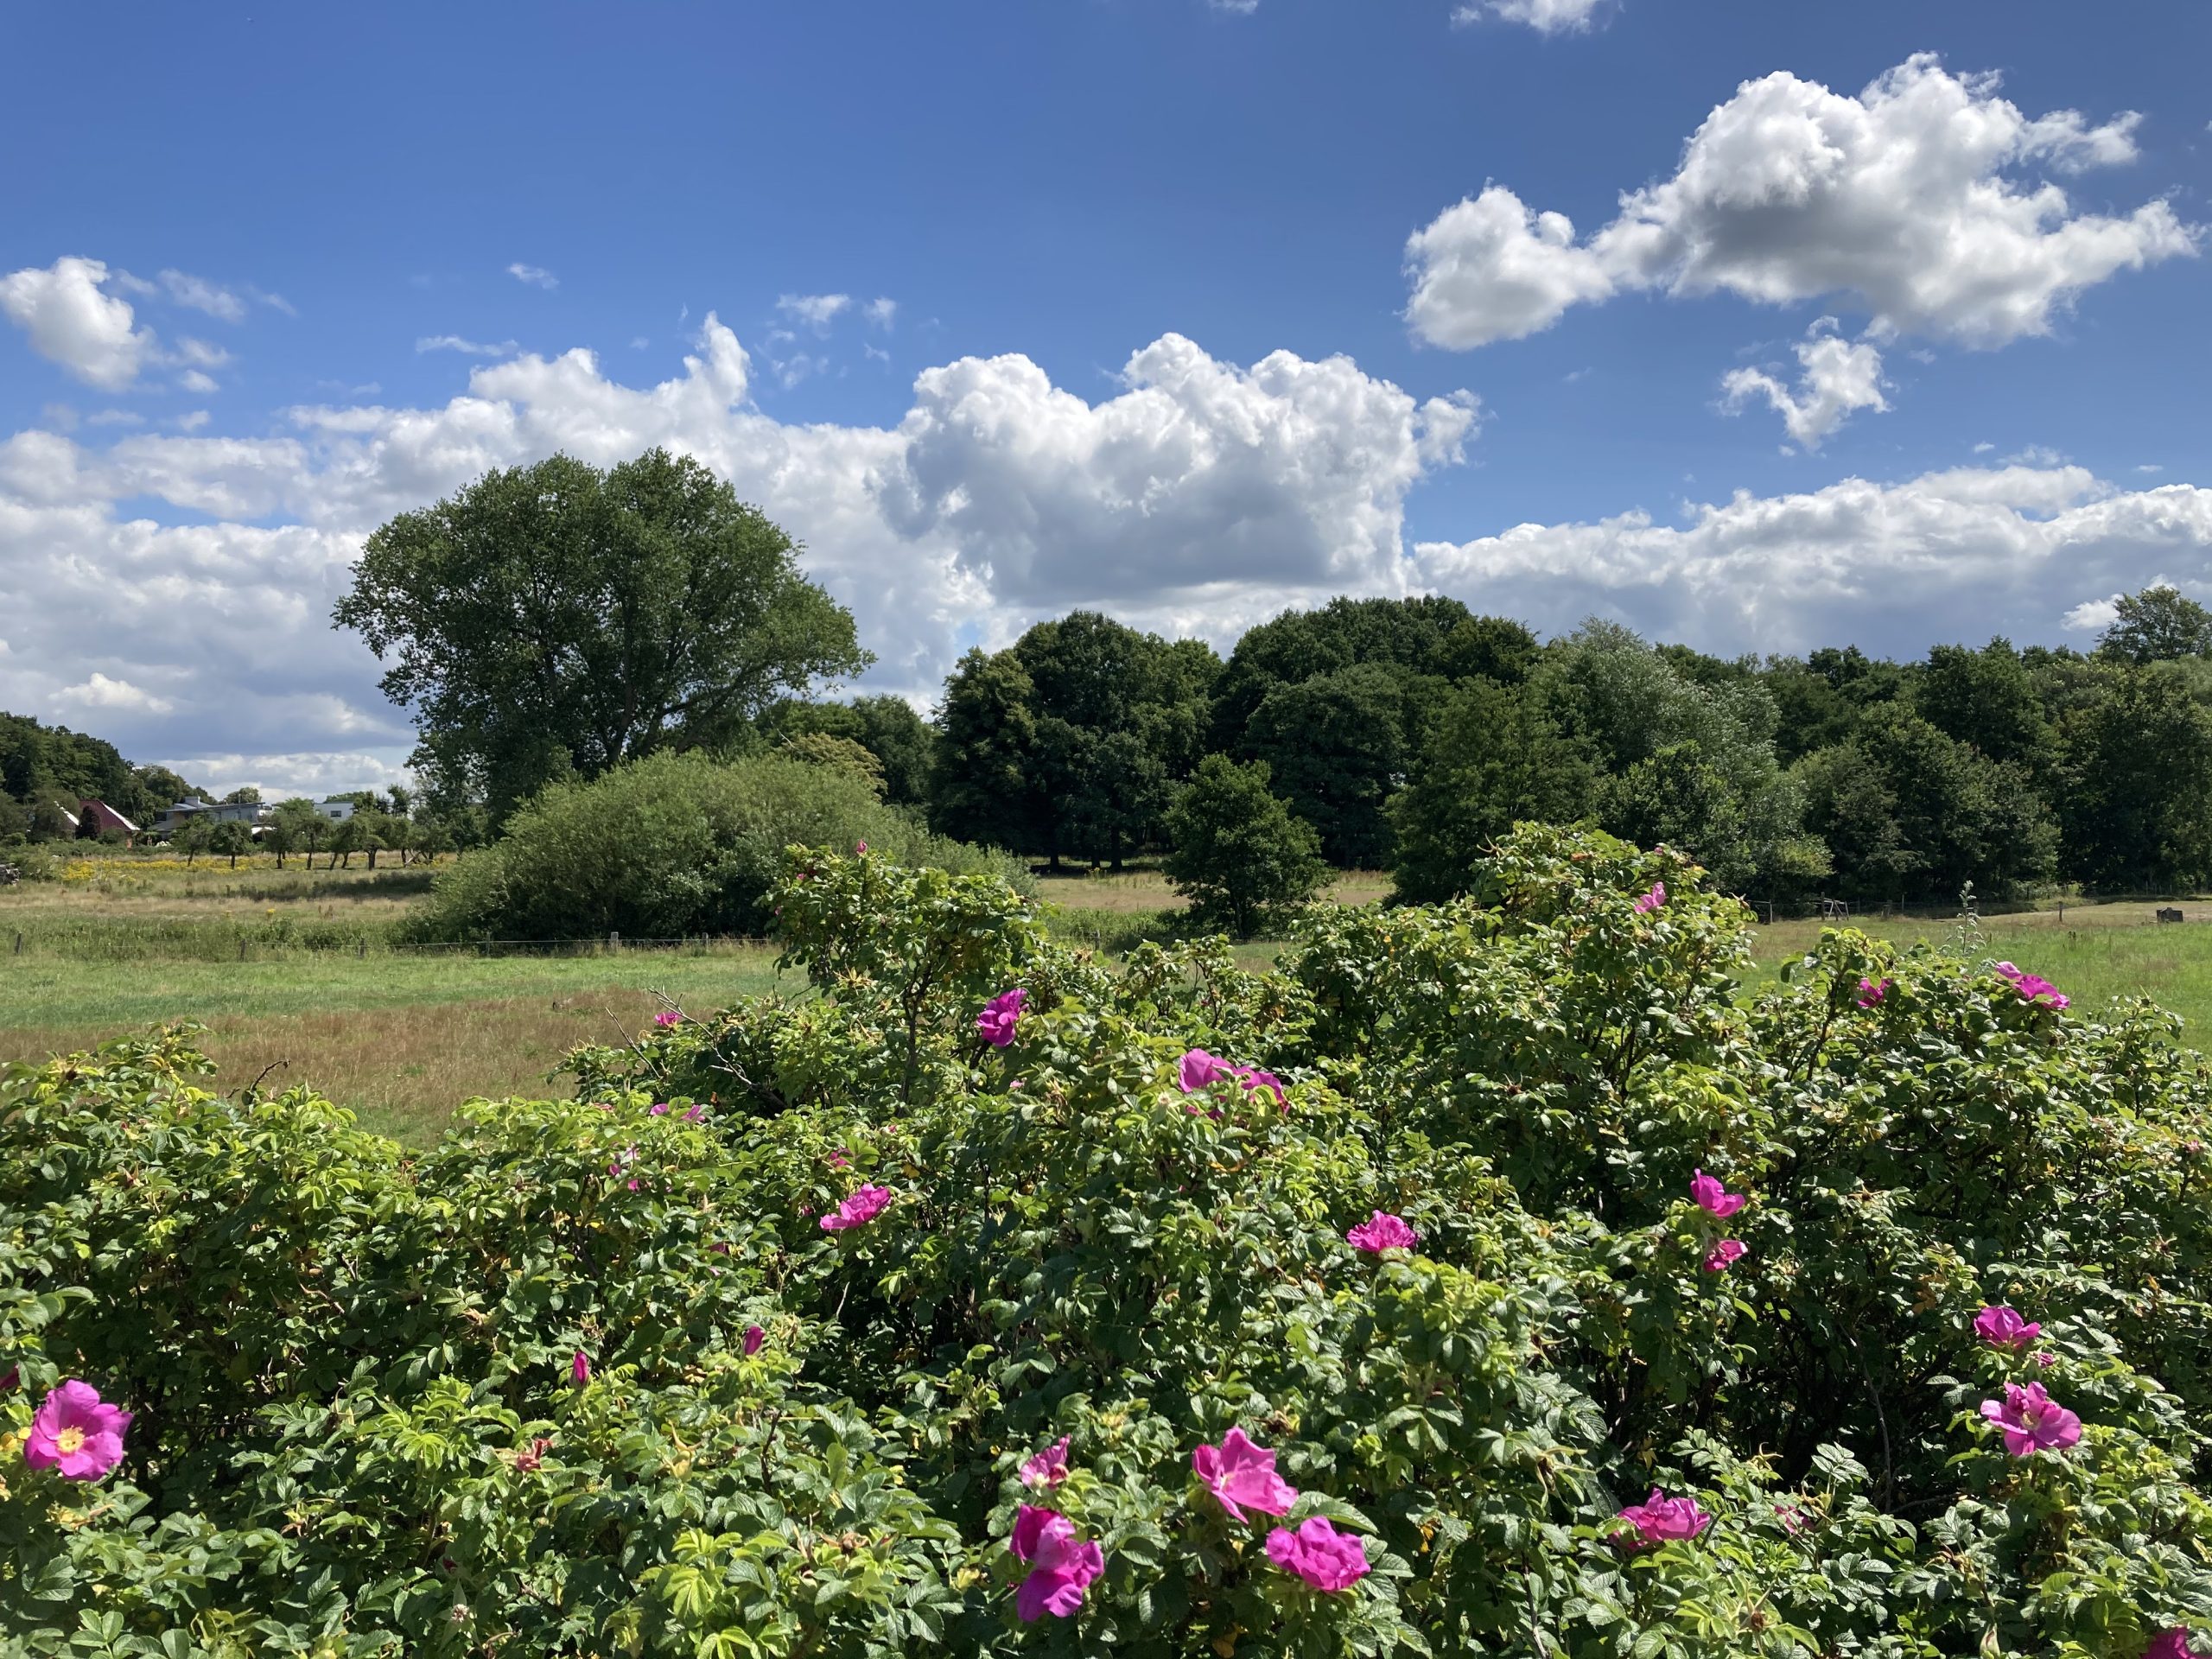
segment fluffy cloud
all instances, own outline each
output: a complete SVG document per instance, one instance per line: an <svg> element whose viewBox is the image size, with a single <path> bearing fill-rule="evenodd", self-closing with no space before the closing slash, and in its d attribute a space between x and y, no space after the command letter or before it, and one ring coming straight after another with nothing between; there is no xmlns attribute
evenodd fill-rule
<svg viewBox="0 0 2212 1659"><path fill-rule="evenodd" d="M853 302L849 296L841 293L820 295L782 295L776 302L778 310L795 322L803 324L819 333L825 332L833 320L849 308Z"/></svg>
<svg viewBox="0 0 2212 1659"><path fill-rule="evenodd" d="M1402 495L1429 466L1456 461L1478 416L1472 403L1437 399L1424 406L1340 357L1317 363L1278 352L1246 371L1217 361L1187 339L1171 334L1134 355L1124 372L1125 393L1096 407L1057 387L1027 358L968 359L918 377L915 405L899 428L900 464L875 485L891 524L909 539L945 538L962 566L1002 599L1035 612L1152 595L1189 615L1249 584L1272 598L1285 590L1385 589L1398 583Z"/></svg>
<svg viewBox="0 0 2212 1659"><path fill-rule="evenodd" d="M1586 524L1528 524L1462 543L1424 543L1414 550L1422 579L1441 590L1558 631L1592 613L1618 617L1649 632L1719 652L1785 652L1852 640L1872 649L1916 652L1935 640L1978 641L1998 632L2038 640L2099 613L2076 599L2141 588L2170 566L2212 556L2212 490L2184 486L2120 493L2079 467L2011 467L1943 471L1889 485L1851 478L1816 492L1764 499L1740 493L1726 502L1686 506L1681 524L1662 525L1641 511Z"/></svg>
<svg viewBox="0 0 2212 1659"><path fill-rule="evenodd" d="M0 663L0 706L41 709L93 671L174 705L107 710L99 728L136 755L223 759L238 771L181 770L232 783L270 771L306 778L296 757L359 754L383 767L402 760L411 735L374 690L377 668L359 645L327 625L363 535L391 513L445 495L482 472L563 451L608 465L657 443L696 455L806 543L809 570L855 609L864 639L883 658L872 683L927 698L967 644L1003 642L1036 617L1078 602L1103 606L1147 626L1229 638L1283 605L1339 591L1403 592L1402 498L1422 475L1459 460L1480 413L1471 395L1421 402L1340 358L1313 363L1283 352L1243 369L1170 334L1132 357L1119 394L1094 404L1058 388L1025 357L963 359L923 373L905 419L893 428L784 425L750 403L753 364L731 331L710 315L680 375L649 388L620 385L588 350L476 366L465 393L434 409L337 404L286 410L287 435L249 437L131 435L99 448L41 430L0 442L0 613L40 615L41 640ZM118 515L120 503L153 502L206 522L171 524Z"/></svg>
<svg viewBox="0 0 2212 1659"><path fill-rule="evenodd" d="M1408 322L1424 340L1463 348L1546 328L1570 306L1638 289L1690 296L1723 291L1774 305L1840 296L1864 310L1877 337L1910 333L1983 347L2044 332L2080 293L2120 271L2195 252L2198 235L2159 200L2119 217L2076 212L2058 183L2014 176L2037 164L2063 174L2134 160L2133 114L2094 127L2070 110L2031 118L1999 95L1995 75L1955 76L1923 54L1880 76L1854 99L1783 72L1743 84L1693 134L1672 176L1623 195L1616 218L1580 241L1563 215L1532 213L1510 190L1495 184L1446 211L1408 242Z"/></svg>
<svg viewBox="0 0 2212 1659"><path fill-rule="evenodd" d="M786 425L752 402L755 365L731 331L710 315L680 372L655 385L624 385L588 350L473 365L461 395L423 409L346 401L286 410L273 435L129 434L97 442L41 429L0 441L0 615L40 619L0 661L0 707L80 717L136 757L164 759L196 780L304 791L389 781L412 734L376 691L377 664L327 620L365 532L393 512L442 497L483 472L563 451L608 465L657 443L696 456L804 542L809 571L855 610L864 640L883 657L869 683L927 699L967 645L1004 643L1035 618L1081 604L1225 645L1254 620L1334 594L1440 590L1556 631L1595 611L1718 650L1781 650L1853 639L1874 649L1916 652L1934 639L2050 638L2082 606L2212 554L2212 492L2183 486L2126 493L2069 465L2004 464L1694 507L1669 525L1641 512L1405 550L1404 502L1423 478L1460 460L1482 414L1471 395L1418 399L1342 358L1228 363L1170 334L1132 355L1112 396L1085 400L1022 356L960 359L918 374L905 416L892 426Z"/></svg>
<svg viewBox="0 0 2212 1659"><path fill-rule="evenodd" d="M1481 0L1480 3L1461 4L1452 13L1454 24L1468 24L1492 19L1527 25L1545 35L1587 30L1603 0Z"/></svg>
<svg viewBox="0 0 2212 1659"><path fill-rule="evenodd" d="M1796 391L1767 371L1745 367L1729 372L1723 378L1723 396L1731 410L1740 409L1747 401L1762 397L1782 416L1790 437L1808 450L1813 450L1852 413L1860 410L1886 410L1880 352L1870 342L1848 343L1834 332L1834 319L1822 318L1794 348L1800 369Z"/></svg>
<svg viewBox="0 0 2212 1659"><path fill-rule="evenodd" d="M0 278L0 310L28 334L32 348L87 385L114 391L132 384L143 363L159 353L153 331L135 327L133 307L119 296L103 291L111 280L108 266L96 259L65 255L47 269L26 268Z"/></svg>
<svg viewBox="0 0 2212 1659"><path fill-rule="evenodd" d="M97 671L82 684L63 688L54 695L60 701L96 709L132 709L166 714L173 706L167 699L158 697L126 681L111 679Z"/></svg>
<svg viewBox="0 0 2212 1659"><path fill-rule="evenodd" d="M543 268L518 262L512 264L506 268L507 274L526 284L538 287L550 291L558 288L560 281L554 273Z"/></svg>

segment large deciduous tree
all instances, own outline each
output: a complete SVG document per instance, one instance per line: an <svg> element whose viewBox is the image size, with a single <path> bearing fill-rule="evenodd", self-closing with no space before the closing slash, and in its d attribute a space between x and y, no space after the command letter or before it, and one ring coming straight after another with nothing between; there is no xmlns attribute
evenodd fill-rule
<svg viewBox="0 0 2212 1659"><path fill-rule="evenodd" d="M971 651L947 683L932 769L931 821L942 833L1048 855L1054 861L1069 854L1119 864L1125 855L1156 838L1175 783L1188 776L1202 749L1211 688L1220 664L1202 641L1166 641L1089 611L1033 626L1011 649L989 656Z"/></svg>
<svg viewBox="0 0 2212 1659"><path fill-rule="evenodd" d="M2165 664L2122 669L2110 677L2097 699L2069 712L2062 726L2065 785L2058 803L2068 873L2101 889L2193 888L2212 880L2212 716L2193 696L2183 667Z"/></svg>
<svg viewBox="0 0 2212 1659"><path fill-rule="evenodd" d="M1241 938L1249 937L1313 897L1327 877L1315 832L1271 791L1266 762L1240 766L1219 753L1205 756L1166 817L1173 848L1164 868L1177 889L1192 900L1192 919L1202 926L1225 928Z"/></svg>
<svg viewBox="0 0 2212 1659"><path fill-rule="evenodd" d="M696 461L658 448L606 472L568 455L488 474L434 506L398 515L371 536L334 620L359 632L386 667L382 690L410 713L422 737L416 764L505 813L555 777L596 775L644 753L727 742L778 697L859 671L873 658L858 645L850 613L799 572L793 540Z"/></svg>
<svg viewBox="0 0 2212 1659"><path fill-rule="evenodd" d="M2212 611L2188 598L2170 584L2154 584L2138 594L2121 596L2116 601L2114 621L2100 636L2096 654L2105 659L2137 665L2190 657L2212 656Z"/></svg>

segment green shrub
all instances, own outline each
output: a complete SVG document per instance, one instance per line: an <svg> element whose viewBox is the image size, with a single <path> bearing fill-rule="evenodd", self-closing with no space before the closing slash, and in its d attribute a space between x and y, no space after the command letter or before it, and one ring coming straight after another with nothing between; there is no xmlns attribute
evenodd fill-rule
<svg viewBox="0 0 2212 1659"><path fill-rule="evenodd" d="M810 994L657 1025L628 1048L580 1055L580 1101L472 1103L439 1149L411 1161L302 1090L265 1101L215 1098L185 1033L118 1045L0 1081L0 1362L19 1369L0 1418L19 1437L49 1385L79 1376L137 1414L104 1483L73 1484L0 1444L0 1653L783 1655L1438 1656L2135 1659L2172 1627L2212 1630L2212 1076L2155 1008L2072 1009L1992 965L1832 932L1783 986L1747 999L1733 981L1749 918L1680 856L1547 830L1519 830L1451 906L1320 912L1278 971L1241 971L1224 940L1141 948L1114 974L1042 938L1027 903L989 881L817 850L795 856L772 896ZM1010 1541L1025 1505L1055 1512L1100 1555L1071 1613L1022 1622ZM1241 1522L1194 1476L1193 1452L1236 1430L1269 1449L1294 1497ZM2080 1417L2078 1441L2015 1457L1978 1407L2033 1381ZM1272 1533L1321 1522L1354 1540L1366 1574L1326 1592L1275 1565ZM1696 1533L1638 1548L1629 1532L1653 1488L1710 1518ZM2042 1327L2018 1350L1977 1336L1976 1315L2002 1302ZM1369 1253L1346 1235L1381 1210L1411 1225L1417 1246ZM1010 1031L977 1014L1017 985L1026 994ZM1023 1466L1065 1438L1066 1474Z"/></svg>
<svg viewBox="0 0 2212 1659"><path fill-rule="evenodd" d="M1177 890L1191 900L1191 922L1202 929L1224 928L1249 938L1263 926L1281 924L1322 887L1328 875L1316 831L1269 790L1270 769L1264 760L1240 766L1224 754L1210 754L1202 760L1167 815L1166 827L1173 849L1163 868Z"/></svg>
<svg viewBox="0 0 2212 1659"><path fill-rule="evenodd" d="M865 779L829 766L772 755L725 761L689 753L652 757L588 782L551 785L510 819L502 840L464 857L440 876L416 927L427 940L584 938L619 932L628 938L672 938L697 933L762 935L773 921L766 897L789 844L868 845L897 860L1018 877L1018 867L1001 856L931 835L908 812L883 804Z"/></svg>

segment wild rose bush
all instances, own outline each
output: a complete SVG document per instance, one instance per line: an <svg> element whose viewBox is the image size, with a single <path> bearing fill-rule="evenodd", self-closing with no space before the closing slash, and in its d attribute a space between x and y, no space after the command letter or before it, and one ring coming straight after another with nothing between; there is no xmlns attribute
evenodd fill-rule
<svg viewBox="0 0 2212 1659"><path fill-rule="evenodd" d="M2069 1007L2034 971L1833 934L1774 991L1740 989L1747 916L1679 857L1547 830L1522 830L1459 905L1324 914L1275 973L1242 973L1221 944L1141 951L1115 969L1048 944L1027 904L997 883L815 851L795 855L775 902L806 992L657 1022L628 1047L575 1056L582 1099L471 1103L435 1152L407 1155L308 1093L223 1100L183 1033L124 1043L0 1084L0 1654L1218 1654L2096 1656L2212 1652L2210 1076L2157 1009ZM105 1471L79 1395L76 1478L30 1445L62 1446L65 1382L130 1415Z"/></svg>

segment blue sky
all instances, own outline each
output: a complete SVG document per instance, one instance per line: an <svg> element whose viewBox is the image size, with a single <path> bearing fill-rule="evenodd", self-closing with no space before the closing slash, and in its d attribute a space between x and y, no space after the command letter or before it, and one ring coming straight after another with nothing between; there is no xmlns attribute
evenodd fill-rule
<svg viewBox="0 0 2212 1659"><path fill-rule="evenodd" d="M926 698L957 651L1078 602L1225 645L1254 620L1333 592L1444 591L1556 631L1592 613L1731 652L1852 640L1897 653L1992 632L2084 644L2111 593L2159 577L2198 588L2211 542L2201 225L2212 220L2212 10L1956 1L1831 9L1675 0L1009 0L1008 4L308 9L237 4L24 11L10 56L39 67L0 111L13 170L0 202L0 704L96 731L209 780L325 787L390 777L409 744L364 652L323 626L359 539L385 515L561 446L605 461L661 441L696 452L794 529L883 660L872 683Z"/></svg>

